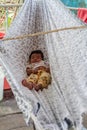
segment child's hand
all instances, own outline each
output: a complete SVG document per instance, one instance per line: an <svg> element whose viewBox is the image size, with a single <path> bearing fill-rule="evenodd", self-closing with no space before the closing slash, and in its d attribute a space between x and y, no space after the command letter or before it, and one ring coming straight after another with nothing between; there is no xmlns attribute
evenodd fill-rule
<svg viewBox="0 0 87 130"><path fill-rule="evenodd" d="M27 75L30 75L32 72L32 68L31 70L28 66L26 69Z"/></svg>
<svg viewBox="0 0 87 130"><path fill-rule="evenodd" d="M33 70L32 71L33 74L37 74L38 72L38 68L37 68Z"/></svg>
<svg viewBox="0 0 87 130"><path fill-rule="evenodd" d="M41 66L37 68L39 69L37 70L42 70L46 71L47 68L45 66Z"/></svg>
<svg viewBox="0 0 87 130"><path fill-rule="evenodd" d="M46 68L46 72L50 73L50 68Z"/></svg>
<svg viewBox="0 0 87 130"><path fill-rule="evenodd" d="M33 71L34 74L37 74L39 70L43 70L46 71L46 67L42 66L41 66L39 67L38 67L35 69Z"/></svg>
<svg viewBox="0 0 87 130"><path fill-rule="evenodd" d="M47 68L43 66L38 67L38 70L42 70L47 72L50 73L50 68L48 66Z"/></svg>

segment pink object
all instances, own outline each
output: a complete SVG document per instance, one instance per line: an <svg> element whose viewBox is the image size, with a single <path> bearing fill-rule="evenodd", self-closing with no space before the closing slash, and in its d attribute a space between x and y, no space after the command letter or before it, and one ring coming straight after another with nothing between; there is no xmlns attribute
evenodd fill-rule
<svg viewBox="0 0 87 130"><path fill-rule="evenodd" d="M78 8L77 14L78 18L82 20L83 22L87 23L87 9L85 8Z"/></svg>
<svg viewBox="0 0 87 130"><path fill-rule="evenodd" d="M0 39L2 39L4 37L5 33L0 32Z"/></svg>

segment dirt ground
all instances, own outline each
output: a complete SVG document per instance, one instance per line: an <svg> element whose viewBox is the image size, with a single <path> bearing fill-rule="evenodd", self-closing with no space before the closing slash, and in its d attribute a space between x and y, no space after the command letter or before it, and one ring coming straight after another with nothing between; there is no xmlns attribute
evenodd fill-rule
<svg viewBox="0 0 87 130"><path fill-rule="evenodd" d="M83 124L87 129L87 115L86 113L83 117Z"/></svg>
<svg viewBox="0 0 87 130"><path fill-rule="evenodd" d="M26 123L25 122L22 114L17 106L16 101L13 99L9 100L3 102L0 102L0 130L33 130L33 125L29 126L31 127L26 126ZM87 128L87 115L84 115L83 121L83 125Z"/></svg>
<svg viewBox="0 0 87 130"><path fill-rule="evenodd" d="M0 130L33 130L33 125L29 126L31 127L26 126L26 124L23 117L23 114L22 114L17 106L16 101L13 99L9 99L11 100L5 100L7 101L0 102Z"/></svg>

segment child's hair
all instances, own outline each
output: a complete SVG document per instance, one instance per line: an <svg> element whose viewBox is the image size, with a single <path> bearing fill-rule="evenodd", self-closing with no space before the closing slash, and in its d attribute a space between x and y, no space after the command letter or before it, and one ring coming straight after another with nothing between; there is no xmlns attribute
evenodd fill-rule
<svg viewBox="0 0 87 130"><path fill-rule="evenodd" d="M41 54L42 60L44 60L44 56L41 50L36 50L32 51L29 57L29 61L31 58L32 54L36 54L35 53L37 54Z"/></svg>

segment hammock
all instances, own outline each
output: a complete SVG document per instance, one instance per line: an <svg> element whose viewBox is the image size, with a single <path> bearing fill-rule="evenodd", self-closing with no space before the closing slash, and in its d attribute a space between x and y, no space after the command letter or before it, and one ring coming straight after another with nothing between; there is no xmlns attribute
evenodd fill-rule
<svg viewBox="0 0 87 130"><path fill-rule="evenodd" d="M65 30L44 35L41 35L19 39L4 41L0 41L0 61L2 64L12 88L15 98L19 107L24 114L24 118L27 124L33 119L36 129L41 130L67 130L68 128L64 119L67 118L71 120L76 129L81 130L82 124L82 112L86 112L87 104L87 82L86 78L87 74L87 44L87 28L79 29ZM62 3L58 0L26 0L23 5L19 13L10 27L7 32L5 38L9 38L31 34L38 32L45 32L50 30L54 30L60 28L65 28L77 26L82 26L83 24L74 15L72 15L70 11L66 9ZM27 61L28 57L32 50L36 50L37 48L42 50L44 52L45 60L48 60L50 65L52 78L52 82L46 90L36 92L35 90L30 91L29 89L22 86L21 82L26 76L25 68Z"/></svg>

